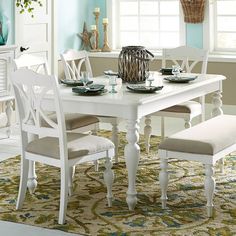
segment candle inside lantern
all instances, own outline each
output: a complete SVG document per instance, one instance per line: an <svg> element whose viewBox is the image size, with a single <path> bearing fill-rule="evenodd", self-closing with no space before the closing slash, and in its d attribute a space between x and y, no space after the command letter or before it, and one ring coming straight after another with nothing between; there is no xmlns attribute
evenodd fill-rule
<svg viewBox="0 0 236 236"><path fill-rule="evenodd" d="M103 22L104 24L108 24L108 18L103 18Z"/></svg>
<svg viewBox="0 0 236 236"><path fill-rule="evenodd" d="M97 6L94 10L94 12L99 13L100 12L100 8L98 7Z"/></svg>
<svg viewBox="0 0 236 236"><path fill-rule="evenodd" d="M91 30L96 30L96 25L91 25Z"/></svg>

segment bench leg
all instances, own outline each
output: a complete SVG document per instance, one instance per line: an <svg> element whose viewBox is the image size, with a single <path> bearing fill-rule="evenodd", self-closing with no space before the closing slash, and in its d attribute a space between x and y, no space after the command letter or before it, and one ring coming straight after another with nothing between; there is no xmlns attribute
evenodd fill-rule
<svg viewBox="0 0 236 236"><path fill-rule="evenodd" d="M213 215L213 199L215 188L215 180L213 176L214 174L214 170L213 165L205 165L205 180L204 184L205 188L205 193L207 200L207 213L208 217L212 217Z"/></svg>
<svg viewBox="0 0 236 236"><path fill-rule="evenodd" d="M168 166L168 160L163 158L161 158L161 162L160 164L161 170L159 174L159 179L161 191L161 195L162 209L165 209L166 207L166 203L168 198L167 197L167 190L168 182L169 178L167 170Z"/></svg>

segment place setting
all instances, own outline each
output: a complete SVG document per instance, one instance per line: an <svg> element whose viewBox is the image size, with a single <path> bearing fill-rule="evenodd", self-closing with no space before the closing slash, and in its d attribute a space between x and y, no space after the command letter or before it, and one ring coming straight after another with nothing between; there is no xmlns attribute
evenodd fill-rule
<svg viewBox="0 0 236 236"><path fill-rule="evenodd" d="M105 85L101 84L93 84L93 80L92 82L89 78L89 74L87 71L83 71L82 73L81 71L81 77L79 81L83 83L79 85L72 88L72 92L73 92L79 95L91 96L100 95L107 93L107 89L105 89Z"/></svg>
<svg viewBox="0 0 236 236"><path fill-rule="evenodd" d="M161 75L172 75L164 78L163 79L165 80L172 83L188 83L192 81L193 81L199 77L197 76L182 76L181 73L184 72L181 68L181 67L177 65L173 65L172 68L163 68L159 71L163 74Z"/></svg>
<svg viewBox="0 0 236 236"><path fill-rule="evenodd" d="M76 80L72 79L62 79L60 80L61 84L72 87L77 86L83 86L83 81L80 79L74 79ZM91 84L94 82L92 81L88 81L87 85Z"/></svg>
<svg viewBox="0 0 236 236"><path fill-rule="evenodd" d="M163 89L163 86L154 86L153 83L155 80L155 72L147 72L147 77L145 83L146 84L141 84L137 83L133 84L129 84L125 87L129 90L128 91L136 93L154 93Z"/></svg>

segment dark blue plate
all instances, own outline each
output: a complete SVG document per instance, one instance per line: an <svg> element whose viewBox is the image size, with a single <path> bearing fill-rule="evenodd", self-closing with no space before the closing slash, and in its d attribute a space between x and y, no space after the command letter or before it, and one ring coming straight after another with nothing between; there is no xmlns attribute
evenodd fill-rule
<svg viewBox="0 0 236 236"><path fill-rule="evenodd" d="M61 79L63 80L60 80L62 84L64 84L68 86L83 86L83 82L80 80L65 79ZM92 84L93 82L94 81L89 81L88 84Z"/></svg>
<svg viewBox="0 0 236 236"><path fill-rule="evenodd" d="M161 68L160 71L162 74L163 75L173 75L172 72L172 68ZM183 71L180 67L180 73L184 72Z"/></svg>
<svg viewBox="0 0 236 236"><path fill-rule="evenodd" d="M171 77L167 77L163 79L173 83L187 83L196 79L197 79L198 76L188 77L179 77L169 76Z"/></svg>
<svg viewBox="0 0 236 236"><path fill-rule="evenodd" d="M99 95L107 92L106 88L105 90L105 85L95 84L88 86L88 88L86 88L83 86L79 86L72 88L72 90L73 92L78 94L81 95Z"/></svg>
<svg viewBox="0 0 236 236"><path fill-rule="evenodd" d="M128 89L133 92L140 93L153 93L162 89L164 87L162 86L152 86L136 85L127 85L127 89Z"/></svg>

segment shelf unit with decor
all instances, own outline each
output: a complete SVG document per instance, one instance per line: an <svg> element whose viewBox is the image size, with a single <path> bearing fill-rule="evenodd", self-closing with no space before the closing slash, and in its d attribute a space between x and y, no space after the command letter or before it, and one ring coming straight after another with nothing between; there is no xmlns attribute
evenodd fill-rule
<svg viewBox="0 0 236 236"><path fill-rule="evenodd" d="M12 61L15 57L15 51L17 47L16 45L6 45L4 46L0 46L0 105L1 103L0 109L1 113L5 112L7 119L6 124L1 124L0 122L0 131L4 130L5 131L8 138L10 137L11 129L11 123L14 97L10 89L9 76L12 69Z"/></svg>

